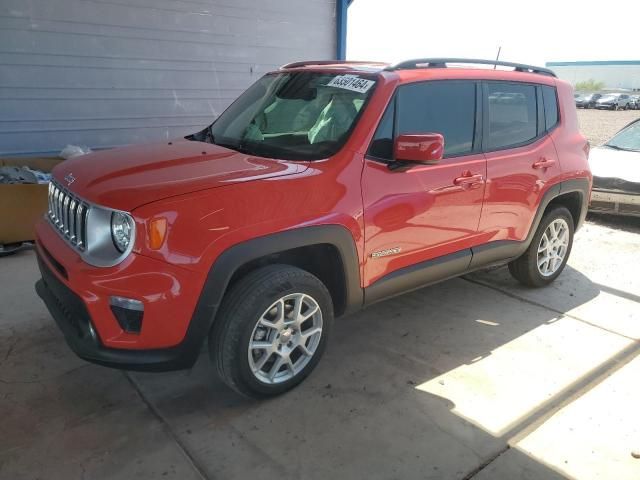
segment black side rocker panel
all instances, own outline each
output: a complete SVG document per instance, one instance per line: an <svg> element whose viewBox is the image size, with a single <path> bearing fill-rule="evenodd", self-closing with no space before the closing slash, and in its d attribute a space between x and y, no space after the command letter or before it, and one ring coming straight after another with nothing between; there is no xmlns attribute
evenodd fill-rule
<svg viewBox="0 0 640 480"><path fill-rule="evenodd" d="M563 194L574 192L579 192L581 199L581 208L579 217L576 222L576 230L581 226L587 213L589 196L589 181L585 179L574 179L550 187L543 197L538 208L527 237L524 241L496 241L450 254L397 270L381 278L365 289L365 306L448 279L490 266L504 264L521 256L529 246L547 207L554 199Z"/></svg>

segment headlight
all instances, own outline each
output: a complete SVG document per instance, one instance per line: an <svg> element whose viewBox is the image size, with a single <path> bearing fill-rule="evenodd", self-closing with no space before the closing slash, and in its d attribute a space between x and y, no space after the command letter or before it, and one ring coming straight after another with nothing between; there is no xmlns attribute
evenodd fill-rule
<svg viewBox="0 0 640 480"><path fill-rule="evenodd" d="M133 225L133 220L128 214L121 212L113 212L111 216L111 234L113 242L119 252L123 253L127 250L132 239Z"/></svg>

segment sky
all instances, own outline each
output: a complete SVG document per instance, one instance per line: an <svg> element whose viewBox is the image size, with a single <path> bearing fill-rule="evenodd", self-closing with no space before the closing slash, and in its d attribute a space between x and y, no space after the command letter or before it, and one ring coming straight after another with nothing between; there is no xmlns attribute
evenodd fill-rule
<svg viewBox="0 0 640 480"><path fill-rule="evenodd" d="M495 0L462 1L455 0L354 0L349 9L347 36L347 60L375 60L391 62L420 57L458 57L494 59L501 45L501 60L544 66L549 61L605 60L640 60L640 0L609 0L605 2L554 0L538 0L534 2Z"/></svg>

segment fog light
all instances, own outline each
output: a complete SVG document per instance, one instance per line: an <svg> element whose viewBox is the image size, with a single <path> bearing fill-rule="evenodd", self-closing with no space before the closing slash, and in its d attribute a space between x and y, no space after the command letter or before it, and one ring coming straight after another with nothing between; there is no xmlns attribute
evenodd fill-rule
<svg viewBox="0 0 640 480"><path fill-rule="evenodd" d="M132 333L140 333L141 329L144 311L144 306L141 301L117 296L112 296L110 299L110 306L113 313L120 326L125 332Z"/></svg>

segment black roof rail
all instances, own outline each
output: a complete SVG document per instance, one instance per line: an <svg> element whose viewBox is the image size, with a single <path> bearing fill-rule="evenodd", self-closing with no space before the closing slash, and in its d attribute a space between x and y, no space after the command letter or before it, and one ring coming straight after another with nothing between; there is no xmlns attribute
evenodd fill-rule
<svg viewBox="0 0 640 480"><path fill-rule="evenodd" d="M384 62L366 61L358 61L336 60L310 60L308 61L301 61L289 63L284 65L279 68L282 69L287 69L308 66L316 65L323 66L321 65L346 64L373 65L388 65Z"/></svg>
<svg viewBox="0 0 640 480"><path fill-rule="evenodd" d="M523 64L510 62L491 60L459 58L423 58L421 59L415 59L404 61L388 67L384 70L391 71L405 69L434 68L446 68L448 63L486 65L510 67L514 68L514 71L533 73L556 77L555 73L551 70L546 68Z"/></svg>

